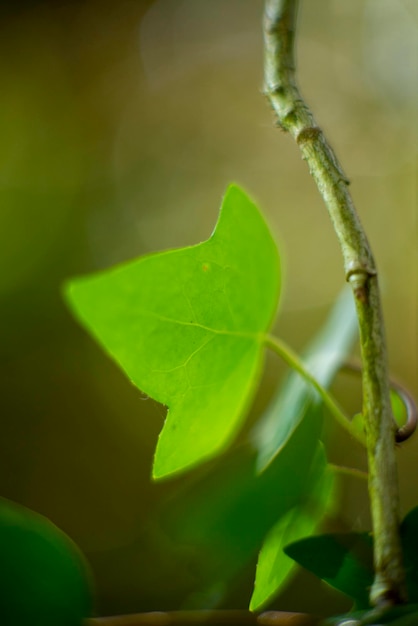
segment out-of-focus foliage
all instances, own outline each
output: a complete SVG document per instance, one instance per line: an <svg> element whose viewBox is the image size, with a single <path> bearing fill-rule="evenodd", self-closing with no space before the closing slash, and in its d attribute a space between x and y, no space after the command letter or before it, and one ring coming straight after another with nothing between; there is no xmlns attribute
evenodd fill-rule
<svg viewBox="0 0 418 626"><path fill-rule="evenodd" d="M76 547L65 534L43 517L2 498L0 502L0 552L1 556L0 579L1 592L0 599L0 612L3 623L9 626L26 626L30 624L37 626L82 626L84 619L92 614L92 583L87 565Z"/></svg>
<svg viewBox="0 0 418 626"><path fill-rule="evenodd" d="M337 533L320 535L306 538L288 545L285 549L286 554L311 571L333 587L346 594L354 600L356 609L370 609L369 598L369 590L373 583L374 578L373 559L373 536L369 533L352 533ZM418 559L417 545L418 507L414 507L406 516L400 524L400 533L404 556L408 602L413 605L418 603Z"/></svg>
<svg viewBox="0 0 418 626"><path fill-rule="evenodd" d="M288 543L296 541L300 538L310 536L322 522L325 515L332 507L334 492L334 477L332 469L327 464L323 449L319 446L316 450L317 456L309 469L309 475L306 492L300 497L299 505L291 509L277 521L264 538L258 559L254 591L251 598L250 605L251 610L258 610L272 602L285 585L294 570L295 562L284 552L284 548ZM297 453L296 458L300 458Z"/></svg>

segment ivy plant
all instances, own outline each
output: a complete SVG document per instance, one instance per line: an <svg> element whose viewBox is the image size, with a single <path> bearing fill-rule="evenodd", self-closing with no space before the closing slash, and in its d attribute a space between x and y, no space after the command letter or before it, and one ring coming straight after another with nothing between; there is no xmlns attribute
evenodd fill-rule
<svg viewBox="0 0 418 626"><path fill-rule="evenodd" d="M230 467L192 488L193 494L183 494L165 515L175 539L207 545L206 595L209 605L215 589L226 588L242 566L259 551L254 590L249 608L259 611L280 591L298 561L353 598L359 608L368 607L368 589L371 584L371 542L366 537L368 572L360 577L357 554L349 540L324 537L305 544L333 503L335 466L330 468L320 439L323 407L327 407L342 425L361 442L363 438L326 389L350 351L357 334L356 316L350 293L344 291L325 324L301 358L269 332L278 306L281 282L279 253L269 228L255 203L236 185L231 185L224 196L217 224L211 237L199 245L146 256L103 272L71 281L66 288L66 297L75 315L126 373L139 389L168 407L166 420L156 447L152 476L157 480L183 472L222 453L241 427L261 377L265 348L271 348L292 366L292 371L249 436L247 446L240 450ZM317 563L333 540L339 547L340 558L332 546L328 550L325 575ZM211 542L221 542L221 560L210 556ZM402 418L405 404L394 391L394 405ZM339 566L347 553L353 566ZM341 578L348 583L334 583Z"/></svg>
<svg viewBox="0 0 418 626"><path fill-rule="evenodd" d="M265 0L265 89L279 126L294 137L325 202L341 247L346 278L352 293L343 292L321 331L300 357L271 331L279 303L282 279L279 249L258 207L237 184L227 188L213 235L206 241L194 246L149 255L97 274L72 280L66 287L66 298L76 317L142 391L167 407L166 421L158 439L152 471L153 479L159 480L185 472L224 453L242 426L261 378L266 349L271 349L292 368L270 405L242 446L235 450L220 473L216 464L180 496L165 516L165 524L174 537L205 546L208 556L201 581L205 606L216 607L234 576L258 553L258 561L250 609L255 612L267 605L284 585L297 562L352 599L354 613L333 618L328 623L371 624L375 623L412 624L417 622L418 551L409 549L416 544L418 516L416 508L400 523L394 440L404 440L413 430L417 412L409 395L390 385L376 264L349 192L347 177L297 87L293 47L298 0ZM335 473L348 471L368 480L373 527L370 533L316 534L321 520L334 504ZM320 438L324 408L367 450L369 474L330 465ZM350 420L328 390L330 384L347 357L356 338L357 321L362 358L363 402L362 414Z"/></svg>
<svg viewBox="0 0 418 626"><path fill-rule="evenodd" d="M254 452L239 464L238 474L231 473L226 483L228 494L222 488L211 497L205 489L205 516L227 505L224 520L235 506L243 511L257 505L259 525L248 529L253 545L252 550L240 545L246 557L259 548L268 530L257 570L257 585L251 608L258 608L277 592L290 569L290 559L282 552L283 538L289 542L312 532L327 506L332 489L332 476L326 469L325 453L318 443L320 433L318 407L321 397L341 420L346 419L335 402L318 380L329 383L351 346L355 333L355 318L351 302L344 296L332 318L307 355L304 366L292 351L268 333L277 309L281 284L279 254L271 234L258 208L238 186L232 185L227 189L213 236L196 246L150 255L98 274L71 281L66 290L67 299L76 315L142 391L168 407L166 421L157 443L152 474L154 479L160 479L188 469L220 453L231 441L244 419L260 379L266 346L272 348L296 368L298 375L290 378L253 434ZM240 542L237 527L230 529L235 538L225 533L225 550ZM271 580L272 559L283 561ZM234 570L241 563L233 558L223 571ZM187 526L193 525L207 536L207 529L189 519ZM271 492L278 490L276 506L271 508ZM303 419L310 420L301 433L295 433ZM317 379L309 372L316 370Z"/></svg>

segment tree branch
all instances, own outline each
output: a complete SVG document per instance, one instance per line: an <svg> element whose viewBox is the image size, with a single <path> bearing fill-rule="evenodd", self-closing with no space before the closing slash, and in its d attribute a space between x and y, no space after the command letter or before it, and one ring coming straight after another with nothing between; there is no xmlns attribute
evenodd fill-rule
<svg viewBox="0 0 418 626"><path fill-rule="evenodd" d="M370 247L348 190L348 181L336 157L299 92L295 78L294 43L298 0L266 0L264 24L265 52L265 91L276 115L279 126L293 136L299 147L326 205L342 250L346 278L352 285L358 317L363 366L363 410L367 442L369 473L369 491L373 524L375 579L370 596L373 605L396 604L405 600L405 589L399 533L399 501L394 439L394 424L390 402L384 329L375 263Z"/></svg>

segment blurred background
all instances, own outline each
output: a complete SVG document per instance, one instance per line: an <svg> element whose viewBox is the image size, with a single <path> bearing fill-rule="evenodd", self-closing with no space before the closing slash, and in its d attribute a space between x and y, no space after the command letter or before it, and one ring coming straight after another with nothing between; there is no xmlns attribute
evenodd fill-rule
<svg viewBox="0 0 418 626"><path fill-rule="evenodd" d="M164 408L143 397L72 319L60 295L63 281L149 252L192 244L207 239L216 221L221 199L228 182L237 181L258 201L278 238L285 265L284 289L276 332L298 350L320 326L345 281L340 253L323 204L292 139L273 127L270 109L262 94L262 0L44 0L1 2L0 17L0 278L1 390L0 493L49 517L75 540L87 556L96 579L97 609L100 614L199 606L201 554L177 543L161 527L166 507L208 468L161 484L150 483L153 450L164 419ZM380 272L392 374L417 397L418 191L418 6L415 0L324 0L320 3L302 2L298 47L299 77L302 90L335 149L352 184L352 193L374 250ZM307 574L300 573L272 606L280 609L318 611L345 609L346 603ZM341 484L339 523L359 530L370 528L365 485L347 477ZM398 450L402 513L417 505L418 437ZM364 453L327 420L326 434L332 461L364 468ZM256 554L219 603L230 608L247 607L254 575ZM248 422L253 423L267 403L285 368L268 356L265 375ZM361 409L359 382L340 375L333 390L350 412Z"/></svg>

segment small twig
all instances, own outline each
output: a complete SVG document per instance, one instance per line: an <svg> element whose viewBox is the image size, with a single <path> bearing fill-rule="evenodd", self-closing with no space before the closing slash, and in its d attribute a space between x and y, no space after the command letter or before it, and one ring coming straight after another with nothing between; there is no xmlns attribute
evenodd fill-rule
<svg viewBox="0 0 418 626"><path fill-rule="evenodd" d="M328 466L333 470L339 474L348 476L356 478L363 480L368 480L368 473L358 469L339 465L337 464L329 463Z"/></svg>
<svg viewBox="0 0 418 626"><path fill-rule="evenodd" d="M358 433L351 427L351 422L346 416L336 401L329 392L320 385L316 379L305 367L295 352L281 340L271 335L266 335L264 341L265 345L278 355L316 390L321 398L324 404L328 409L332 415L345 430L362 445L364 445L363 437L360 437Z"/></svg>
<svg viewBox="0 0 418 626"><path fill-rule="evenodd" d="M304 613L273 611L265 612L259 615L243 610L197 610L193 611L153 612L107 617L93 618L85 621L84 626L318 626L320 619Z"/></svg>
<svg viewBox="0 0 418 626"><path fill-rule="evenodd" d="M324 200L342 249L346 276L353 289L359 323L363 368L363 414L365 422L369 471L369 491L373 524L375 580L370 593L371 604L378 605L402 603L406 597L399 530L399 498L394 440L394 424L391 410L384 329L375 264L370 247L348 190L348 180L311 112L299 93L295 78L294 41L298 0L266 0L264 28L265 48L265 90L282 129L289 132L295 139Z"/></svg>

